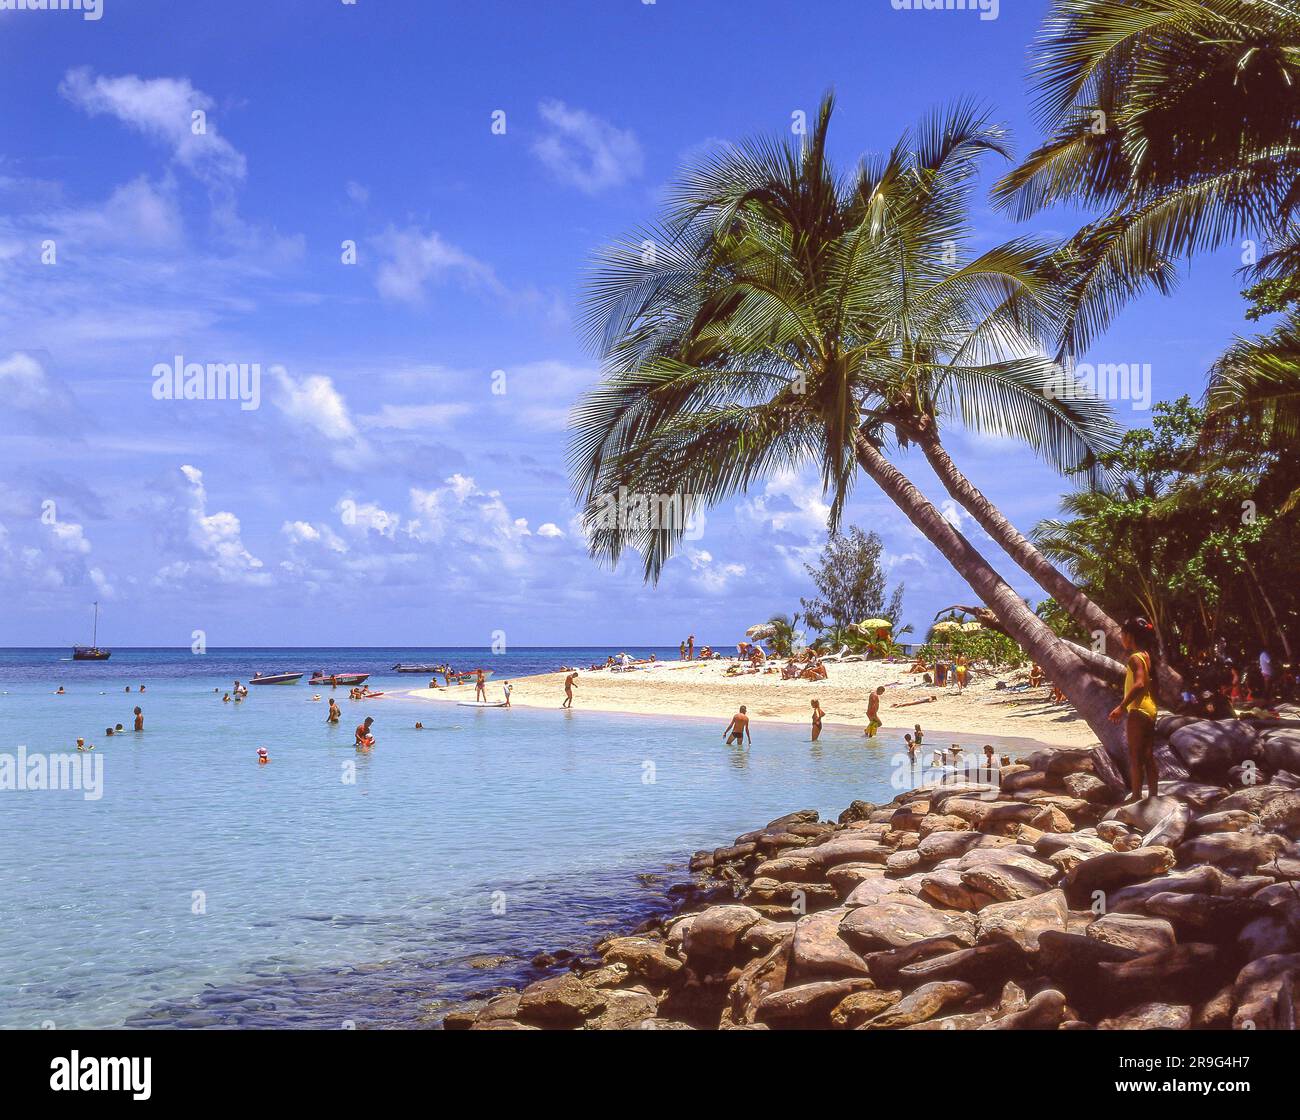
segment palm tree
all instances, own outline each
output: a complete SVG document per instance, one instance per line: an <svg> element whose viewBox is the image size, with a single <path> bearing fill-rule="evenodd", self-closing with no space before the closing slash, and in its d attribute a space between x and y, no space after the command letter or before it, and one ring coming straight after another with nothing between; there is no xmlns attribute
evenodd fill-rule
<svg viewBox="0 0 1300 1120"><path fill-rule="evenodd" d="M1070 292L1061 334L1062 351L1078 352L1097 336L1127 299L1149 286L1167 294L1176 281L1173 259L1244 237L1282 240L1300 204L1300 13L1289 0L1056 0L1040 34L1034 71L1041 119L1049 138L996 186L993 198L1023 219L1059 201L1080 204L1101 212L1062 248L1057 261Z"/></svg>
<svg viewBox="0 0 1300 1120"><path fill-rule="evenodd" d="M681 178L664 225L610 248L592 282L588 308L592 334L606 362L606 377L574 410L571 464L595 556L616 562L626 543L640 549L647 579L657 579L682 527L651 527L633 534L597 515L611 491L688 495L706 504L720 502L769 472L816 463L829 496L834 531L859 470L880 486L1062 687L1101 737L1116 738L1105 717L1115 699L1106 682L1123 670L1115 662L1057 638L987 562L885 455L889 446L918 442L938 457L940 421L955 412L971 428L1019 436L1057 465L1086 465L1115 441L1106 406L1083 396L1062 399L1048 391L1060 372L1032 346L1053 319L1049 248L1022 238L963 262L969 183L982 153L1002 150L1002 133L968 105L936 117L848 181L838 180L825 157L825 141L833 104L828 96L804 146L760 139L705 159ZM983 498L949 461L940 461L951 485L978 509ZM1009 552L1008 524L989 515L982 514ZM1071 585L1052 592L1079 604L1078 590Z"/></svg>
<svg viewBox="0 0 1300 1120"><path fill-rule="evenodd" d="M801 643L803 635L798 629L800 617L797 613L792 616L781 613L773 615L767 622L772 631L768 641L775 655L782 657L788 657L792 655L796 647Z"/></svg>

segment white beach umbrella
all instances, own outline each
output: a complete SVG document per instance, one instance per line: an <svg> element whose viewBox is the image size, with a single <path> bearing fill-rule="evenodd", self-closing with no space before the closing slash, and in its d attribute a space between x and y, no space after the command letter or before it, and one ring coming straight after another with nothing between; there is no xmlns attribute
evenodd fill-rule
<svg viewBox="0 0 1300 1120"><path fill-rule="evenodd" d="M745 631L746 636L757 641L768 639L774 636L776 629L772 624L767 623L753 625Z"/></svg>

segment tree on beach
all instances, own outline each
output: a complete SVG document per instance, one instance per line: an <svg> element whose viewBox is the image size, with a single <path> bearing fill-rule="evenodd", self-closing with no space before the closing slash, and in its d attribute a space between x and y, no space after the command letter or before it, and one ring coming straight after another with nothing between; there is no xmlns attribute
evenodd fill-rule
<svg viewBox="0 0 1300 1120"><path fill-rule="evenodd" d="M883 544L878 534L851 525L847 531L830 535L816 565L804 565L818 592L813 599L801 599L806 624L815 631L844 630L858 622L869 618L884 617L897 626L901 616L902 586L896 586L888 602L885 597L886 577L881 561Z"/></svg>
<svg viewBox="0 0 1300 1120"><path fill-rule="evenodd" d="M963 535L886 457L890 448L919 444L958 502L1066 608L1108 634L1116 624L1006 520L957 469L940 442L942 424L955 416L973 430L1019 437L1055 466L1099 477L1097 457L1117 444L1118 432L1104 403L1080 389L1060 394L1060 370L1036 349L1036 340L1052 332L1056 315L1051 247L1024 238L969 256L969 191L983 154L1005 153L1003 131L967 104L936 115L847 180L836 175L824 150L834 102L828 96L803 141L760 139L709 154L682 174L662 224L609 248L595 270L587 301L588 325L605 362L604 378L574 409L571 463L577 496L588 511L621 485L633 491L689 493L708 505L723 500L770 473L816 463L830 501L830 530L835 531L859 471L886 493L1062 689L1101 738L1119 742L1108 715L1121 665L1055 635ZM630 534L587 520L592 554L613 563L627 546L641 551L646 578L656 579L681 533L659 530Z"/></svg>

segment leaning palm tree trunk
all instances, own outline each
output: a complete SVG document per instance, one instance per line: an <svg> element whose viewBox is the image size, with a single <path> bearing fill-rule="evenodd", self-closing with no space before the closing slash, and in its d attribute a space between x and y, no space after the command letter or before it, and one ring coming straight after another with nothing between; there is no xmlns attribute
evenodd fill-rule
<svg viewBox="0 0 1300 1120"><path fill-rule="evenodd" d="M1109 651L1116 652L1122 649L1119 625L1099 607L1075 584L1052 564L970 481L951 459L933 428L919 432L917 441L929 463L948 492L1010 557L1080 625L1091 633L1103 632Z"/></svg>
<svg viewBox="0 0 1300 1120"><path fill-rule="evenodd" d="M933 428L917 432L917 441L931 466L948 492L1010 557L1065 609L1075 621L1093 635L1102 634L1107 655L1088 659L1094 671L1117 684L1123 678L1124 668L1121 660L1123 648L1119 624L1087 596L1081 589L1050 562L970 481L952 460ZM1154 665L1158 694L1172 705L1184 690L1184 679L1168 662L1162 650Z"/></svg>
<svg viewBox="0 0 1300 1120"><path fill-rule="evenodd" d="M1026 604L965 537L948 522L937 509L860 431L855 433L855 451L858 464L935 547L998 617L1009 633L1040 665L1049 678L1058 686L1112 754L1122 754L1125 748L1122 731L1107 718L1120 696L1098 673L1094 659L1082 657L1083 651L1061 640Z"/></svg>

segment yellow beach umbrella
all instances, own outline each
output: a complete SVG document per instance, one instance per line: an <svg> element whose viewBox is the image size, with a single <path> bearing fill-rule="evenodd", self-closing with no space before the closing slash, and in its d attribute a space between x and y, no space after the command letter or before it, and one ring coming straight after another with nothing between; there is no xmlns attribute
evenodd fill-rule
<svg viewBox="0 0 1300 1120"><path fill-rule="evenodd" d="M888 619L873 618L858 623L858 629L864 631L869 630L892 629L892 624Z"/></svg>

